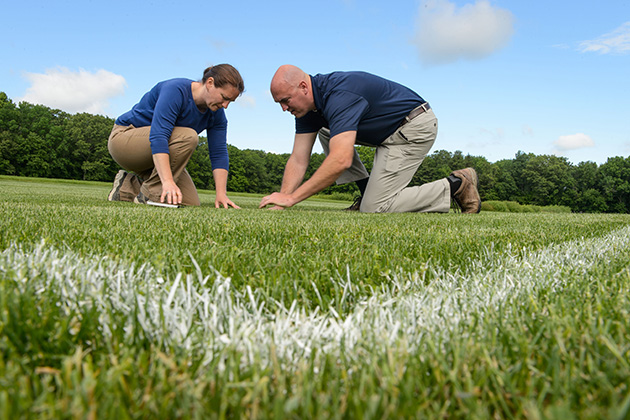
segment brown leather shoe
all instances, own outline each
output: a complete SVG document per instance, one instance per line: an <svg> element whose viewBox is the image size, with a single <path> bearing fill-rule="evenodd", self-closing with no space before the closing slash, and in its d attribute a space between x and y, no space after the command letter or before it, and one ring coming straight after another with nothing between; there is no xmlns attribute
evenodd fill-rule
<svg viewBox="0 0 630 420"><path fill-rule="evenodd" d="M452 172L451 175L455 176L461 179L462 183L460 187L453 195L453 197L463 213L479 213L481 210L481 200L477 189L478 181L476 171L472 168L466 168Z"/></svg>

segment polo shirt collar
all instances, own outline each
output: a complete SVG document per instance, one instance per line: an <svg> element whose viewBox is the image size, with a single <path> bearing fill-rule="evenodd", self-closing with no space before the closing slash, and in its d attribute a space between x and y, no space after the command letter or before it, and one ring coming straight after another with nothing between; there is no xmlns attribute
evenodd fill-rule
<svg viewBox="0 0 630 420"><path fill-rule="evenodd" d="M309 76L311 80L311 84L314 101L316 109L315 112L321 113L322 108L323 104L322 95L319 88L318 79L315 77L309 75Z"/></svg>

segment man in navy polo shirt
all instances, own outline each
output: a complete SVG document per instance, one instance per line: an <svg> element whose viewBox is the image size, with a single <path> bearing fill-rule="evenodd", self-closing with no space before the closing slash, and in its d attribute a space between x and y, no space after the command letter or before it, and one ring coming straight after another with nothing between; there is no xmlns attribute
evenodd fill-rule
<svg viewBox="0 0 630 420"><path fill-rule="evenodd" d="M477 189L477 175L474 169L468 168L454 171L449 177L418 186L406 187L434 143L437 133L437 120L428 103L413 91L399 84L365 72L336 72L311 76L293 65L283 65L276 71L271 83L271 92L275 101L296 117L296 130L293 151L286 165L281 190L263 198L259 207L274 205L276 209L290 207L319 192L333 183L357 182L362 194L360 212L449 212L452 197L464 213L479 213L481 202ZM312 177L302 183L310 158L317 133L327 156ZM355 144L377 147L372 172L368 174L354 148Z"/></svg>

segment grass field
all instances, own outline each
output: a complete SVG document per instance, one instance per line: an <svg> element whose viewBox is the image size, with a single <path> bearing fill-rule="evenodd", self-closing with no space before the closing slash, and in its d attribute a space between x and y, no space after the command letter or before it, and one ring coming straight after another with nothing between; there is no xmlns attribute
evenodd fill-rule
<svg viewBox="0 0 630 420"><path fill-rule="evenodd" d="M349 203L313 199L284 212L256 210L260 196L229 194L243 210L214 210L212 193L201 191L201 208L167 209L106 201L109 184L0 177L0 418L329 418L352 419L413 418L630 418L630 215L515 213L367 215L340 211Z"/></svg>

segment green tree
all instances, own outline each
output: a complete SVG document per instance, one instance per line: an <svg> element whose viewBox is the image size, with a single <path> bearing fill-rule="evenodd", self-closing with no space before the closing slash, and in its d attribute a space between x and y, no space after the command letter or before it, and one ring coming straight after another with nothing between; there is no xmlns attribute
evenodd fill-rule
<svg viewBox="0 0 630 420"><path fill-rule="evenodd" d="M0 130L0 174L13 175L17 175L16 158L18 152L17 148L18 144L16 141L17 136L6 130L4 131Z"/></svg>
<svg viewBox="0 0 630 420"><path fill-rule="evenodd" d="M267 183L264 190L260 193L270 193L274 191L280 191L285 167L290 155L288 154L281 154L267 153L265 157L265 168L267 175Z"/></svg>
<svg viewBox="0 0 630 420"><path fill-rule="evenodd" d="M575 182L576 195L576 199L571 206L572 210L578 212L607 212L607 207L606 200L602 193L602 179L598 165L594 162L589 161L587 162L581 162L572 168L571 175Z"/></svg>
<svg viewBox="0 0 630 420"><path fill-rule="evenodd" d="M495 173L495 182L491 187L491 191L487 194L493 198L487 198L502 201L520 201L521 194L518 186L513 176L517 173L514 161L505 159L507 160L500 160L493 165L493 170Z"/></svg>
<svg viewBox="0 0 630 420"><path fill-rule="evenodd" d="M541 155L539 156L530 156L523 168L521 175L523 182L522 190L524 194L525 200L524 204L532 204L544 206L549 205L569 205L575 197L566 194L574 191L574 181L570 176L570 164L566 158L549 155Z"/></svg>
<svg viewBox="0 0 630 420"><path fill-rule="evenodd" d="M608 211L618 213L626 213L630 212L630 157L624 159L623 157L611 157L600 168L602 179L602 192L608 207Z"/></svg>
<svg viewBox="0 0 630 420"><path fill-rule="evenodd" d="M228 145L228 151L230 158L230 170L228 178L228 190L240 192L260 193L268 189L267 175L264 158L265 152L248 149L242 151L233 146Z"/></svg>
<svg viewBox="0 0 630 420"><path fill-rule="evenodd" d="M578 197L574 206L572 206L572 210L577 212L598 213L603 213L608 211L608 206L605 198L602 193L598 190L592 188L581 192Z"/></svg>
<svg viewBox="0 0 630 420"><path fill-rule="evenodd" d="M70 148L70 161L73 169L64 169L69 171L74 169L76 178L88 180L108 181L112 180L119 168L109 153L107 146L108 138L114 123L113 119L98 115L92 115L85 113L69 116L66 131L66 138L57 145L59 151L65 152Z"/></svg>
<svg viewBox="0 0 630 420"><path fill-rule="evenodd" d="M28 134L26 138L18 137L18 148L20 152L16 156L16 167L19 169L17 175L31 177L50 177L51 173L50 157L51 153L44 139L37 134L33 132Z"/></svg>
<svg viewBox="0 0 630 420"><path fill-rule="evenodd" d="M7 96L4 92L0 92L0 132L12 132L17 133L19 117L19 111L16 106Z"/></svg>
<svg viewBox="0 0 630 420"><path fill-rule="evenodd" d="M213 190L215 188L214 181L212 174L212 168L209 156L207 142L207 138L200 136L199 143L190 160L186 168L194 183L197 188Z"/></svg>
<svg viewBox="0 0 630 420"><path fill-rule="evenodd" d="M361 146L356 146L356 150L358 154L360 159L369 173L372 171L375 154L376 149L373 147L363 146L359 145Z"/></svg>
<svg viewBox="0 0 630 420"><path fill-rule="evenodd" d="M19 112L16 106L8 97L4 92L0 92L0 174L15 175L17 171L15 157L17 152L17 144L15 140L18 135L19 122Z"/></svg>
<svg viewBox="0 0 630 420"><path fill-rule="evenodd" d="M415 186L434 181L438 179L443 178L449 175L451 171L450 168L450 162L451 156L450 152L443 150L438 150L426 157L414 175L409 185L411 186Z"/></svg>

